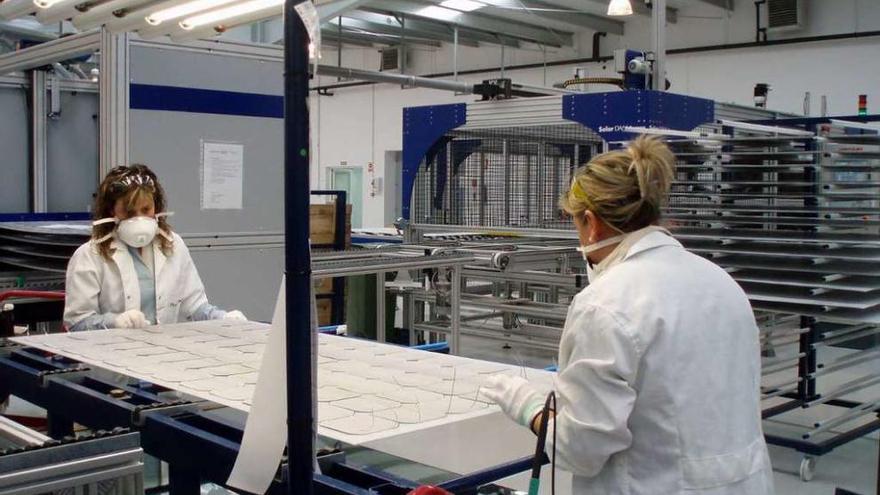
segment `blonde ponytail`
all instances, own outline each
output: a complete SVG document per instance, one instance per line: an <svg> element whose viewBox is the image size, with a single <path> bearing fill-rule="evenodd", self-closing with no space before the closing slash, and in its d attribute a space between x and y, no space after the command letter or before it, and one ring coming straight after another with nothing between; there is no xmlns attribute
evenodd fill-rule
<svg viewBox="0 0 880 495"><path fill-rule="evenodd" d="M675 156L658 137L641 136L631 142L627 148L598 155L576 172L570 190L560 199L560 207L571 215L581 215L589 209L612 227L622 232L631 232L655 223L660 219L662 209L666 204L674 175Z"/></svg>

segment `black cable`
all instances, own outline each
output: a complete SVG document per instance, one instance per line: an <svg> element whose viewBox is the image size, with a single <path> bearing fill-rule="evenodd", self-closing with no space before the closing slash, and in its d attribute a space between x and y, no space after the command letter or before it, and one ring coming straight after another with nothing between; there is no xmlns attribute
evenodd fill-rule
<svg viewBox="0 0 880 495"><path fill-rule="evenodd" d="M541 475L541 470L544 463L547 431L551 412L555 415L556 409L556 399L555 392L551 391L548 395L542 411L537 436L536 448L532 466L531 477L532 480L539 480ZM556 434L555 417L554 419L553 446L553 451L551 457L551 493L555 495L555 477L556 455Z"/></svg>
<svg viewBox="0 0 880 495"><path fill-rule="evenodd" d="M556 421L557 401L555 393L551 391L548 400L552 398L552 411L554 412L553 433L553 450L551 454L551 495L555 495L556 493L555 489L556 485L555 483L556 459L557 432Z"/></svg>

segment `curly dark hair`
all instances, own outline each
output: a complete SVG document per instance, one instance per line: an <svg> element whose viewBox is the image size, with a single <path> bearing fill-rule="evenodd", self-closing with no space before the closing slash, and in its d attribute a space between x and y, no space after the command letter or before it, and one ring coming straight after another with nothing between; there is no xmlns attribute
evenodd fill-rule
<svg viewBox="0 0 880 495"><path fill-rule="evenodd" d="M129 216L134 216L136 207L145 197L153 200L156 214L166 212L166 201L164 192L155 173L144 164L134 164L129 166L119 166L112 169L103 180L98 188L93 211L95 220L111 217L115 215L115 206L118 200L122 200ZM92 226L92 240L104 238L117 227L111 222ZM159 235L160 246L164 254L169 255L174 248L171 239ZM104 258L109 260L112 255L110 242L103 242L97 246L100 253ZM164 216L157 218L159 228L170 234L171 228Z"/></svg>

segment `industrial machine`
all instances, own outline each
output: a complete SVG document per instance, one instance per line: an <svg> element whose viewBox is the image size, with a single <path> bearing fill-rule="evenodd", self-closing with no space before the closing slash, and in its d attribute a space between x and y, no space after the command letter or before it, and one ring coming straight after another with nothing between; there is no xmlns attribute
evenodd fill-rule
<svg viewBox="0 0 880 495"><path fill-rule="evenodd" d="M871 265L877 251L877 186L869 174L879 165L877 132L850 119L804 121L766 111L664 93L635 90L616 93L584 94L411 108L404 111L404 217L401 237L356 234L356 244L366 242L372 248L317 252L312 262L313 279L375 275L377 298L376 339L385 340L390 318L407 331L410 345L446 343L454 354L461 352L461 336L473 336L549 350L556 349L568 301L587 284L573 232L555 204L577 167L636 133L663 133L680 158L677 179L666 215L677 236L691 249L725 267L743 285L757 311L765 350L764 417L771 418L797 409L831 405L845 412L793 436L768 429L768 441L803 451L802 479L811 478L816 456L879 428L873 374L837 385L827 379L842 370L856 371L876 356L876 281ZM231 468L244 423L199 404L169 400L156 385L124 388L122 397L108 396L115 385L82 371L69 360L50 359L29 349L15 347L0 362L0 371L19 393L61 417L69 404L76 404L76 421L92 428L127 426L140 429L146 451L172 464L172 486L191 491L204 479L223 483ZM343 482L346 490L388 484L404 490L414 482L353 466L337 453L322 460L328 486ZM523 469L525 464L511 464L458 482L471 487ZM48 248L23 256L7 250L7 259L45 258L40 267L54 267ZM432 471L434 478L449 481L455 474ZM53 371L48 388L40 386L46 371ZM280 473L274 489L282 490L285 477ZM166 448L171 438L186 448ZM193 462L193 451L211 451ZM347 447L345 456L365 455ZM389 300L399 311L385 311Z"/></svg>
<svg viewBox="0 0 880 495"><path fill-rule="evenodd" d="M844 411L798 432L775 433L768 425L768 441L804 452L800 478L810 480L817 456L879 428L877 375L863 364L876 357L880 318L880 281L872 263L880 251L877 236L880 219L875 172L880 165L880 133L867 117L800 119L763 110L664 93L636 90L613 93L568 95L515 101L408 108L404 114L404 218L400 223L410 242L423 242L430 232L458 232L488 236L481 247L462 241L459 249L487 252L484 262L465 267L461 315L475 315L460 332L551 349L557 344L568 301L583 285L579 263L572 263L577 237L555 202L569 184L573 171L590 157L642 132L664 135L680 160L666 216L669 226L685 246L724 267L743 286L756 311L765 348L764 418L773 418L788 411L825 406ZM529 260L518 267L506 260Z"/></svg>
<svg viewBox="0 0 880 495"><path fill-rule="evenodd" d="M102 493L110 495L140 495L144 494L143 477L143 453L139 443L139 435L120 428L109 431L101 431L76 437L71 436L56 440L14 422L4 417L0 417L0 495L36 495L48 493Z"/></svg>

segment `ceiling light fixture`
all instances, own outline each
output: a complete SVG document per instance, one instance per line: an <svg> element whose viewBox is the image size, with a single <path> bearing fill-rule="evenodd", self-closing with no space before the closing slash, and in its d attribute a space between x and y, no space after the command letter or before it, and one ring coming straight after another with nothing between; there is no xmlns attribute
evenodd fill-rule
<svg viewBox="0 0 880 495"><path fill-rule="evenodd" d="M229 3L235 0L196 0L160 10L148 15L145 19L148 23L155 26L167 21L179 18L218 7Z"/></svg>
<svg viewBox="0 0 880 495"><path fill-rule="evenodd" d="M254 0L198 15L185 19L179 23L180 27L186 30L191 30L197 27L204 26L210 24L217 23L237 17L261 11L280 7L284 4L284 0Z"/></svg>
<svg viewBox="0 0 880 495"><path fill-rule="evenodd" d="M623 16L632 15L633 13L632 4L631 6L630 0L611 0L608 7L607 15L612 16Z"/></svg>
<svg viewBox="0 0 880 495"><path fill-rule="evenodd" d="M422 8L415 12L415 15L445 21L451 21L459 17L463 13L460 11L454 10L436 5L433 5Z"/></svg>
<svg viewBox="0 0 880 495"><path fill-rule="evenodd" d="M447 8L458 10L464 12L470 12L481 8L486 7L486 4L476 1L472 0L444 0L440 5Z"/></svg>
<svg viewBox="0 0 880 495"><path fill-rule="evenodd" d="M70 0L34 0L33 4L42 9L47 9L59 4L69 1Z"/></svg>

